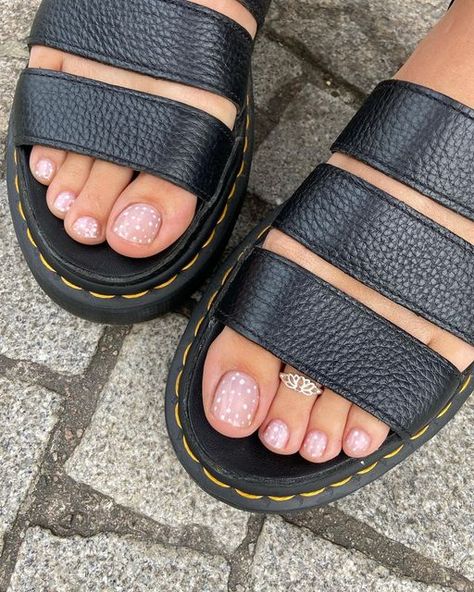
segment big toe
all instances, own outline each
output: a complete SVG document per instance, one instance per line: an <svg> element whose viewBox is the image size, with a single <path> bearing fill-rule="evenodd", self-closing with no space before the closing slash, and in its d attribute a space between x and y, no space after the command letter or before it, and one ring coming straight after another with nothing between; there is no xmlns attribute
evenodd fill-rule
<svg viewBox="0 0 474 592"><path fill-rule="evenodd" d="M245 437L256 431L265 419L278 387L278 379L281 363L277 358L259 346L226 327L209 348L204 368L203 381L203 400L206 416L210 424L219 432L229 437Z"/></svg>
<svg viewBox="0 0 474 592"><path fill-rule="evenodd" d="M106 231L106 237L109 244L114 250L123 255L131 257L148 257L156 254L164 250L172 244L184 233L191 223L195 213L197 201L195 196L183 189L165 180L148 174L142 173L126 188L115 203L109 218Z"/></svg>

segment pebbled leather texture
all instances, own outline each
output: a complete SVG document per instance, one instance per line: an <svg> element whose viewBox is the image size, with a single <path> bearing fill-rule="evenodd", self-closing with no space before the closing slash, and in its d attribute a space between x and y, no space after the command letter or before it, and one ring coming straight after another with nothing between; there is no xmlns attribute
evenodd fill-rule
<svg viewBox="0 0 474 592"><path fill-rule="evenodd" d="M135 0L131 2L112 0L43 0L37 13L29 39L29 45L43 45L133 71L198 87L223 95L240 107L244 104L247 90L253 42L248 32L235 22L217 12L184 0Z"/></svg>
<svg viewBox="0 0 474 592"><path fill-rule="evenodd" d="M270 6L271 0L238 0L243 5L252 13L255 18L257 22L259 27L263 26L266 15Z"/></svg>
<svg viewBox="0 0 474 592"><path fill-rule="evenodd" d="M378 85L338 138L332 147L333 152L349 154L415 189L474 221L474 168L472 164L474 157L474 110L448 97L430 89L411 83L390 79Z"/></svg>
<svg viewBox="0 0 474 592"><path fill-rule="evenodd" d="M91 156L140 171L144 171L163 177L193 193L203 200L209 200L215 193L232 150L234 136L224 124L204 112L170 100L65 74L42 70L27 69L20 75L14 105L14 141L17 146L41 144Z"/></svg>
<svg viewBox="0 0 474 592"><path fill-rule="evenodd" d="M330 165L320 165L286 204L273 225L334 265L398 303L417 313L474 345L474 310L472 304L474 289L474 247L403 203L356 176Z"/></svg>
<svg viewBox="0 0 474 592"><path fill-rule="evenodd" d="M280 359L343 396L388 424L399 436L406 437L425 425L450 397L460 383L461 375L450 363L415 339L356 301L297 265L271 252L258 248L249 255L226 289L217 306L216 317L222 322L274 354Z"/></svg>

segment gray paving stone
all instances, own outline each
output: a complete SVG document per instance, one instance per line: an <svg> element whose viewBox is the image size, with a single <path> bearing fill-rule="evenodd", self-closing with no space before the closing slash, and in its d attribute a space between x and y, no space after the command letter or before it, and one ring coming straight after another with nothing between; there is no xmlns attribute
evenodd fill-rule
<svg viewBox="0 0 474 592"><path fill-rule="evenodd" d="M177 528L198 525L208 529L210 539L228 551L238 546L246 534L247 515L220 504L202 492L189 478L177 460L168 440L163 412L164 392L169 362L186 323L185 319L177 315L169 315L150 324L135 327L124 343L117 365L103 394L94 418L79 447L67 466L68 475L112 497L118 502L139 511L160 522Z"/></svg>
<svg viewBox="0 0 474 592"><path fill-rule="evenodd" d="M47 532L37 528L29 530L23 543L9 590L11 592L144 592L165 590L171 592L225 592L229 569L224 559L181 549L177 550L110 535L100 535L87 539L78 538L60 539Z"/></svg>
<svg viewBox="0 0 474 592"><path fill-rule="evenodd" d="M269 135L261 145L254 160L252 178L250 187L253 192L270 204L278 204L289 198L315 166L328 159L330 145L355 111L340 98L311 84L307 84L288 107L278 125Z"/></svg>
<svg viewBox="0 0 474 592"><path fill-rule="evenodd" d="M0 270L0 353L12 359L18 359L44 364L53 370L77 375L85 370L94 354L103 329L100 325L92 324L72 316L52 302L41 290L28 269L17 244L9 214L5 183L0 183L0 259L2 263Z"/></svg>
<svg viewBox="0 0 474 592"><path fill-rule="evenodd" d="M0 378L0 451L0 554L3 546L3 536L14 521L26 493L36 476L39 463L49 435L56 421L56 415L59 405L58 397L49 391L35 387L28 387L21 383L12 382Z"/></svg>
<svg viewBox="0 0 474 592"><path fill-rule="evenodd" d="M446 428L412 457L381 479L337 504L340 509L362 520L389 537L403 543L440 563L453 568L469 578L474 579L474 513L472 492L474 488L474 434L472 428L474 421L474 402L472 398Z"/></svg>
<svg viewBox="0 0 474 592"><path fill-rule="evenodd" d="M251 576L250 592L286 592L291 589L301 592L350 592L356 591L373 592L441 592L442 588L425 585L392 575L388 570L358 552L346 550L336 546L329 542L315 537L307 531L285 523L281 518L273 517L267 519L257 544Z"/></svg>
<svg viewBox="0 0 474 592"><path fill-rule="evenodd" d="M422 38L447 7L448 1L442 0L353 0L274 0L273 9L267 22L281 36L303 45L313 57L316 64L367 92L381 79L391 77Z"/></svg>
<svg viewBox="0 0 474 592"><path fill-rule="evenodd" d="M266 109L270 100L276 95L278 90L284 85L291 84L291 82L302 74L302 63L286 48L282 44L270 40L262 34L257 40L253 60L253 79L255 99L255 105L261 109Z"/></svg>

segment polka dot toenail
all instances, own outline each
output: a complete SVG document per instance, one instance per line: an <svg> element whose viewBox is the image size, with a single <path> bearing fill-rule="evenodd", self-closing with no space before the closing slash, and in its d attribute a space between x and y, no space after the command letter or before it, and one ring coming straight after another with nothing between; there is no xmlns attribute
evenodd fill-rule
<svg viewBox="0 0 474 592"><path fill-rule="evenodd" d="M113 227L113 232L122 239L135 244L142 245L149 245L154 241L158 234L161 224L161 214L153 207L146 204L134 204L125 209L117 218Z"/></svg>
<svg viewBox="0 0 474 592"><path fill-rule="evenodd" d="M86 239L97 239L100 234L100 225L98 221L94 218L89 216L84 216L77 219L72 226L73 231L78 237Z"/></svg>
<svg viewBox="0 0 474 592"><path fill-rule="evenodd" d="M353 428L349 433L346 439L346 447L348 451L354 454L362 454L366 452L370 447L371 439L368 433L361 429Z"/></svg>
<svg viewBox="0 0 474 592"><path fill-rule="evenodd" d="M221 420L235 427L245 428L250 426L255 416L259 401L258 387L252 377L242 373L228 372L221 380L216 390L213 403L211 410L213 415Z"/></svg>
<svg viewBox="0 0 474 592"><path fill-rule="evenodd" d="M49 159L44 158L39 160L36 164L35 169L35 176L42 181L46 182L50 182L54 175L56 168L54 162Z"/></svg>
<svg viewBox="0 0 474 592"><path fill-rule="evenodd" d="M286 423L280 420L272 420L268 425L265 430L263 434L262 438L265 443L272 448L277 449L281 449L285 447L288 442L289 438L289 431L288 427Z"/></svg>
<svg viewBox="0 0 474 592"><path fill-rule="evenodd" d="M317 459L321 458L326 450L328 441L328 437L325 433L318 430L315 430L308 433L305 440L303 445L302 450L307 456L312 458Z"/></svg>
<svg viewBox="0 0 474 592"><path fill-rule="evenodd" d="M72 206L76 198L76 197L73 193L66 191L59 193L54 202L54 208L59 212L64 214L68 212Z"/></svg>

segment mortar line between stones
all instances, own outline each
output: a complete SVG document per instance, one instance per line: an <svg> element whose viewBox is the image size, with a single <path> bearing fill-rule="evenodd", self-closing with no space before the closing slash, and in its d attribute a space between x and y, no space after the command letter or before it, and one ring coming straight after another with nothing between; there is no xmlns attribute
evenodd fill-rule
<svg viewBox="0 0 474 592"><path fill-rule="evenodd" d="M281 516L285 522L304 530L345 550L358 552L392 572L412 581L416 581L428 585L436 585L460 592L474 592L474 582L451 568L442 565L400 542L380 533L367 524L331 506L327 506L306 514L287 514Z"/></svg>

